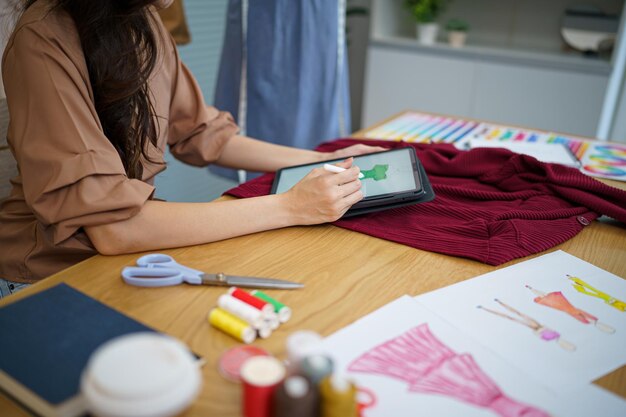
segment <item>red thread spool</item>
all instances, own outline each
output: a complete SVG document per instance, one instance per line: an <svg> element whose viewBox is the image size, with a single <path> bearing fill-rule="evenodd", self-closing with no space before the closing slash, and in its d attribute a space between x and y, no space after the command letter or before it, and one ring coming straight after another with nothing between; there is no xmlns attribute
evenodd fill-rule
<svg viewBox="0 0 626 417"><path fill-rule="evenodd" d="M248 359L241 368L240 373L241 380L243 384L243 417L270 417L272 408L272 396L277 387L285 377L286 371L284 366L277 358L266 356L258 356Z"/></svg>
<svg viewBox="0 0 626 417"><path fill-rule="evenodd" d="M230 295L260 310L266 315L274 313L274 307L269 303L262 300L257 297L255 297L247 292L240 289L236 287L231 287L228 291Z"/></svg>

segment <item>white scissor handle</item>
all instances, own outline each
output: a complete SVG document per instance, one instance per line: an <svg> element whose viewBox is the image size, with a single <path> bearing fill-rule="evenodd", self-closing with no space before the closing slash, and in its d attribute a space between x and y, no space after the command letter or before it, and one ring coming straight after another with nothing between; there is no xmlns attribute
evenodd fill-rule
<svg viewBox="0 0 626 417"><path fill-rule="evenodd" d="M171 256L164 254L153 253L139 257L136 262L138 266L143 267L170 267L174 265L172 264L177 264L175 260Z"/></svg>
<svg viewBox="0 0 626 417"><path fill-rule="evenodd" d="M123 279L127 284L144 287L158 287L176 285L181 284L184 280L182 272L176 269L170 268L158 268L136 267L125 267L121 274Z"/></svg>
<svg viewBox="0 0 626 417"><path fill-rule="evenodd" d="M176 269L182 273L186 282L197 285L202 283L201 276L205 274L201 271L190 268L180 264L174 260L174 258L169 255L156 253L141 256L136 262L138 266L149 268L172 268Z"/></svg>

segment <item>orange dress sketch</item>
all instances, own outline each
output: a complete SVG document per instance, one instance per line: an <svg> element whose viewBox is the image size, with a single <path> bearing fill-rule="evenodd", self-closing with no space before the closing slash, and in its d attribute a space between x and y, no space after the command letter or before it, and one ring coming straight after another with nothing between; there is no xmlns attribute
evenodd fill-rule
<svg viewBox="0 0 626 417"><path fill-rule="evenodd" d="M525 286L537 296L533 302L564 312L580 322L586 324L594 324L595 327L604 332L610 334L615 333L615 329L612 327L600 322L597 317L581 309L574 307L564 295L560 291L545 293L527 285Z"/></svg>

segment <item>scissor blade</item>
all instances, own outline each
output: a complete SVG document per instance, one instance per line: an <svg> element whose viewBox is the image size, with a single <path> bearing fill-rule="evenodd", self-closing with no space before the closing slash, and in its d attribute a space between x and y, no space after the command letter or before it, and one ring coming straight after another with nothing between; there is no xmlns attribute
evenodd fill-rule
<svg viewBox="0 0 626 417"><path fill-rule="evenodd" d="M277 279L252 277L234 276L228 275L226 277L226 281L229 285L242 287L255 288L263 288L286 289L296 289L304 287L304 284L300 283Z"/></svg>

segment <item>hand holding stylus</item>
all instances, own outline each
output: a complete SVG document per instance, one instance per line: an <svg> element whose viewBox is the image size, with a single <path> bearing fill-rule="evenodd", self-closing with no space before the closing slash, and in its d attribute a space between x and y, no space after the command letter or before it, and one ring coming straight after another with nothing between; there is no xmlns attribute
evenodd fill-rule
<svg viewBox="0 0 626 417"><path fill-rule="evenodd" d="M327 171L335 173L339 173L343 172L347 169L346 168L338 167L340 166L329 164L324 164L323 168ZM358 176L359 180L364 178L364 174L360 172L359 172Z"/></svg>
<svg viewBox="0 0 626 417"><path fill-rule="evenodd" d="M363 193L361 189L361 181L358 180L360 171L358 167L352 165L353 159L349 158L332 166L333 171L323 168L315 168L293 187L283 195L289 200L289 205L297 224L315 224L335 221L342 217L349 208L363 198Z"/></svg>

